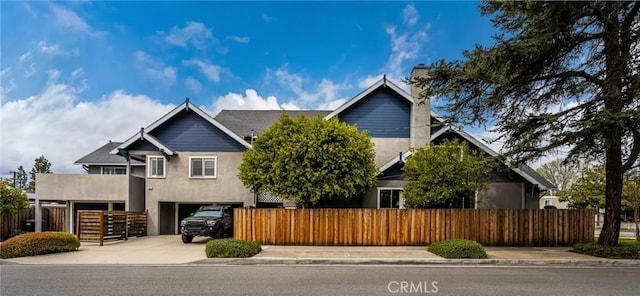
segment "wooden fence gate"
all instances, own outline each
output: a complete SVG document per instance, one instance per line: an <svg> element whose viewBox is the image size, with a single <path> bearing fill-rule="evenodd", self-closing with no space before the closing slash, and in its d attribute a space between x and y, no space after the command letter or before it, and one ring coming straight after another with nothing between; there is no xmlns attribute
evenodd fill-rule
<svg viewBox="0 0 640 296"><path fill-rule="evenodd" d="M76 234L79 240L84 241L98 241L102 247L104 240L126 240L132 236L140 237L147 235L147 213L118 211L78 211L76 223Z"/></svg>
<svg viewBox="0 0 640 296"><path fill-rule="evenodd" d="M593 241L595 228L594 221L595 213L591 210L477 209L298 209L294 210L237 208L234 213L234 239L258 241L263 244L286 245L348 245L367 246L427 245L432 242L458 238L474 240L486 246L569 246L579 242Z"/></svg>

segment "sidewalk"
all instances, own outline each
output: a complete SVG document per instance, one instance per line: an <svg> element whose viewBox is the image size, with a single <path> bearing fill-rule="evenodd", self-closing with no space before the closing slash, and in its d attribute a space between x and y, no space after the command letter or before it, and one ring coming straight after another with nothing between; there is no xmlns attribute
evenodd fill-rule
<svg viewBox="0 0 640 296"><path fill-rule="evenodd" d="M178 264L256 265L293 264L412 264L417 265L440 264L483 264L506 265L568 265L591 266L640 266L640 260L610 260L569 252L569 248L523 248L485 247L490 259L445 259L428 252L426 247L401 246L397 247L289 246L263 246L263 251L254 257L239 259L207 259L204 251L207 238L195 238L192 244L183 244L178 235L165 235L137 238L133 238L127 241L106 242L102 247L95 243L83 242L79 250L74 252L52 254L0 260L0 264L89 264L93 265L106 264L150 264L155 265Z"/></svg>

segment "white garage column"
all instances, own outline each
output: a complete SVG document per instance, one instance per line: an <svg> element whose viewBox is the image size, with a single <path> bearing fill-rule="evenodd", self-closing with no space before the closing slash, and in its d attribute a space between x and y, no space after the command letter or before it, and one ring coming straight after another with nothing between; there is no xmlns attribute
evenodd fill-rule
<svg viewBox="0 0 640 296"><path fill-rule="evenodd" d="M42 230L42 212L41 203L40 199L36 196L35 205L35 232L41 232Z"/></svg>

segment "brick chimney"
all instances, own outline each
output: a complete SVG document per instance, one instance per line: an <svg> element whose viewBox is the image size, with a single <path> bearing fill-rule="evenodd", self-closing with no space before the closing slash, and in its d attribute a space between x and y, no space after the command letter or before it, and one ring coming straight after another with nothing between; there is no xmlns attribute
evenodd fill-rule
<svg viewBox="0 0 640 296"><path fill-rule="evenodd" d="M412 107L411 114L410 147L415 148L420 148L426 146L430 141L431 115L430 102L430 98L425 98L421 97L421 92L425 89L412 84L411 89L411 95L414 100L414 103ZM423 64L419 64L412 69L410 77L412 81L418 77L425 77L427 74L427 67Z"/></svg>

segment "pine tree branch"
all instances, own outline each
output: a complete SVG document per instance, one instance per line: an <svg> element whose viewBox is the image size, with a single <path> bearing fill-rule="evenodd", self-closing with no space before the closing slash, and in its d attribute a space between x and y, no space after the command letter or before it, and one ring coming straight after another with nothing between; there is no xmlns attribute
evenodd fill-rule
<svg viewBox="0 0 640 296"><path fill-rule="evenodd" d="M622 22L622 27L625 28L629 28L629 30L631 30L631 26L637 15L640 10L640 2L636 1L633 6L629 12L625 17Z"/></svg>
<svg viewBox="0 0 640 296"><path fill-rule="evenodd" d="M631 151L627 160L623 165L624 172L625 171L627 171L631 169L637 160L640 155L640 131L636 130L632 130L633 138L633 145Z"/></svg>
<svg viewBox="0 0 640 296"><path fill-rule="evenodd" d="M590 74L585 71L565 71L565 72L550 74L552 75L541 76L532 81L547 81L553 79L565 79L569 78L576 77L582 78L587 81L599 85L597 86L605 87L605 81L598 78Z"/></svg>

